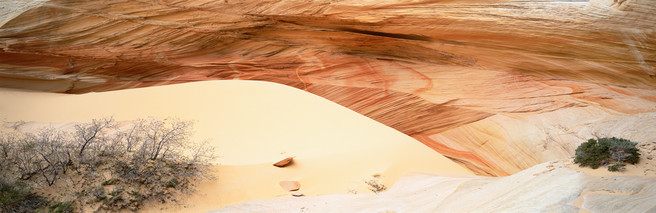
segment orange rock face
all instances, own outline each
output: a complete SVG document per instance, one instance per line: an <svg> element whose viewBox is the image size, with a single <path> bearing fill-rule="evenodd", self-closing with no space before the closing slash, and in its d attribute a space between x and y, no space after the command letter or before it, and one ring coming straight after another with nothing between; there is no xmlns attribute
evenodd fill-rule
<svg viewBox="0 0 656 213"><path fill-rule="evenodd" d="M99 2L79 0L14 0L0 2L0 86L68 93L114 90L197 81L223 79L261 80L286 84L324 97L414 137L428 146L482 175L508 175L546 160L561 158L572 154L575 139L617 128L606 123L590 130L586 125L602 118L609 122L620 120L648 125L656 106L656 16L652 15L656 4L653 0L527 1L456 0L452 1L384 0L373 1L335 0L304 1L286 0L224 0L169 1L165 0L128 1L116 0ZM569 136L551 135L555 128ZM651 138L636 136L640 140Z"/></svg>

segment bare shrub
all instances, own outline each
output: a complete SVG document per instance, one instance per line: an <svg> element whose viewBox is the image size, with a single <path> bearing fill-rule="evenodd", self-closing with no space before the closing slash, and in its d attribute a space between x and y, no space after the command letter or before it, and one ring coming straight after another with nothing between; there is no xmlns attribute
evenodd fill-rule
<svg viewBox="0 0 656 213"><path fill-rule="evenodd" d="M104 140L103 136L104 130L114 127L114 123L113 118L104 118L102 119L93 119L92 122L87 123L79 124L75 126L76 132L75 130L75 135L80 146L78 155L79 155L81 160L84 152L87 147L95 142Z"/></svg>
<svg viewBox="0 0 656 213"><path fill-rule="evenodd" d="M18 135L12 138L14 140L9 142L15 149L11 156L16 170L19 175L21 180L26 180L30 179L40 171L42 167L41 157L36 154L36 149L37 143L25 135Z"/></svg>
<svg viewBox="0 0 656 213"><path fill-rule="evenodd" d="M375 193L378 193L386 190L387 188L384 184L380 183L381 182L377 179L369 179L371 180L366 180L365 183L369 186L369 190Z"/></svg>
<svg viewBox="0 0 656 213"><path fill-rule="evenodd" d="M0 132L0 170L3 174L7 174L8 172L4 170L11 168L9 167L15 164L14 153L17 148L16 144L14 143L17 141L16 136L15 134L8 133L4 132Z"/></svg>
<svg viewBox="0 0 656 213"><path fill-rule="evenodd" d="M56 184L73 187L81 185L98 186L82 190L81 192L68 192L67 199L74 198L76 205L101 202L101 208L107 210L119 210L125 208L136 209L145 200L162 200L170 199L173 192L182 192L190 189L191 182L197 179L206 177L205 168L214 158L214 150L205 143L189 141L193 128L193 122L176 119L144 119L120 126L111 117L86 123L78 124L69 132L53 128L45 128L32 133L15 132L1 132L0 140L0 170L4 174L13 174L16 179L28 180L34 184L52 186ZM103 187L111 184L115 189L106 193ZM57 183L60 178L68 178L65 182Z"/></svg>

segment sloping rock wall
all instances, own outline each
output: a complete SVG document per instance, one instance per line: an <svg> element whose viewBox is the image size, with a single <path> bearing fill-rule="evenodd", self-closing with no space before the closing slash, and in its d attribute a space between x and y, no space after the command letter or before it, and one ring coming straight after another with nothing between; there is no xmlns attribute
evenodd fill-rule
<svg viewBox="0 0 656 213"><path fill-rule="evenodd" d="M13 0L0 2L0 86L67 93L95 92L217 79L263 80L285 84L322 96L414 137L433 149L481 174L494 176L511 174L541 162L568 157L581 139L612 129L585 130L598 121L645 120L635 124L652 124L656 105L656 31L655 0L521 1L461 0L446 1L390 0L364 1L226 0L222 1L118 0L101 1L63 0L39 1ZM654 127L636 126L629 123L616 132L654 131ZM632 136L644 141L655 140L654 136ZM550 135L557 128L565 135ZM562 121L570 115L577 119Z"/></svg>

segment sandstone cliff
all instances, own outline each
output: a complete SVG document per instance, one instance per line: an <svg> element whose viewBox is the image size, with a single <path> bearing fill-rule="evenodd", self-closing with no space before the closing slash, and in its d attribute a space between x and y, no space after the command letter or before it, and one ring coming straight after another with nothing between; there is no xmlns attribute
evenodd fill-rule
<svg viewBox="0 0 656 213"><path fill-rule="evenodd" d="M217 79L237 79L270 81L293 86L324 97L414 137L428 146L479 174L496 176L512 174L541 162L569 157L579 141L596 135L625 137L640 142L654 141L656 124L656 62L655 1L649 0L532 1L456 0L449 1L413 0L323 0L313 1L279 0L262 1L258 0L195 0L191 1L145 0L137 1L115 0L98 2L81 0L11 0L0 2L0 86L66 93L94 92Z"/></svg>

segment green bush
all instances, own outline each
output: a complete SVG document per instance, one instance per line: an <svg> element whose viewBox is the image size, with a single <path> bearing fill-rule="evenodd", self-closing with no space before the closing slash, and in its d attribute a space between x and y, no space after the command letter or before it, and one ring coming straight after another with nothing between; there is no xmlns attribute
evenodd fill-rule
<svg viewBox="0 0 656 213"><path fill-rule="evenodd" d="M625 163L635 164L639 162L639 155L638 150L635 146L638 144L625 139L612 137L614 138L610 138L590 139L586 142L582 143L576 150L574 162L583 167L588 166L595 169L603 165L606 165L615 161L615 165L608 167L609 171L618 171L623 170Z"/></svg>
<svg viewBox="0 0 656 213"><path fill-rule="evenodd" d="M91 195L93 195L95 199L95 201L102 201L107 199L107 196L103 187L102 186L98 186L96 187L91 189Z"/></svg>
<svg viewBox="0 0 656 213"><path fill-rule="evenodd" d="M171 179L166 183L166 187L169 188L174 188L179 184L177 178L173 178Z"/></svg>
<svg viewBox="0 0 656 213"><path fill-rule="evenodd" d="M608 143L601 143L594 139L589 139L588 141L581 144L576 150L576 156L573 162L580 164L580 166L588 166L594 169L598 168L604 161L610 157L608 150Z"/></svg>
<svg viewBox="0 0 656 213"><path fill-rule="evenodd" d="M4 180L0 178L0 212L36 212L40 208L47 205L47 201L42 197L32 193L28 185L22 182L18 181L12 182Z"/></svg>
<svg viewBox="0 0 656 213"><path fill-rule="evenodd" d="M639 162L639 158L640 154L638 153L639 149L635 147L638 144L625 139L617 138L603 138L598 140L603 141L608 141L609 145L609 149L612 159L617 162L624 162L632 164L636 164Z"/></svg>
<svg viewBox="0 0 656 213"><path fill-rule="evenodd" d="M66 202L56 202L49 207L49 212L52 213L70 213L74 211L74 206L72 202L68 201Z"/></svg>
<svg viewBox="0 0 656 213"><path fill-rule="evenodd" d="M128 201L133 202L139 202L144 199L144 195L141 194L138 190L134 189L128 193L130 196L132 198Z"/></svg>
<svg viewBox="0 0 656 213"><path fill-rule="evenodd" d="M0 181L0 207L19 205L22 201L26 199L30 193L30 191L26 184L20 182L16 182L12 183L4 181Z"/></svg>
<svg viewBox="0 0 656 213"><path fill-rule="evenodd" d="M623 171L625 168L626 164L622 163L617 163L613 165L608 167L608 171Z"/></svg>

